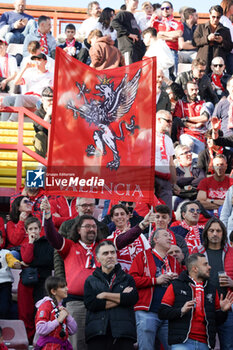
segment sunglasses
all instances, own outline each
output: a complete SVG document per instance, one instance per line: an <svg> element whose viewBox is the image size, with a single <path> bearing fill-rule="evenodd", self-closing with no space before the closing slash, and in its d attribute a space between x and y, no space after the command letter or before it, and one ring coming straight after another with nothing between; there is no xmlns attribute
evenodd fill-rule
<svg viewBox="0 0 233 350"><path fill-rule="evenodd" d="M172 7L166 6L168 7L161 7L161 9L162 11L167 10L167 11Z"/></svg>
<svg viewBox="0 0 233 350"><path fill-rule="evenodd" d="M168 124L172 124L172 120L169 120L165 118L160 117L162 118L159 118L165 120Z"/></svg>
<svg viewBox="0 0 233 350"><path fill-rule="evenodd" d="M221 68L225 65L222 64L213 64L213 65L215 68L219 66Z"/></svg>
<svg viewBox="0 0 233 350"><path fill-rule="evenodd" d="M124 205L129 204L127 205L131 206L135 203L133 202L129 202L123 201L120 203Z"/></svg>
<svg viewBox="0 0 233 350"><path fill-rule="evenodd" d="M201 212L201 210L200 209L196 209L192 208L188 210L190 213L195 213L196 212L198 214L202 213Z"/></svg>

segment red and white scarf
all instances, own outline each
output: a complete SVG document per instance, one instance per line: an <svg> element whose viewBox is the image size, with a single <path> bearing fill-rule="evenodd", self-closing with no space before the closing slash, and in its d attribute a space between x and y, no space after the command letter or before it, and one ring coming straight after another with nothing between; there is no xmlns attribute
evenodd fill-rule
<svg viewBox="0 0 233 350"><path fill-rule="evenodd" d="M9 57L7 53L6 54L4 58L3 69L3 71L0 67L0 77L6 78L8 77L9 69Z"/></svg>
<svg viewBox="0 0 233 350"><path fill-rule="evenodd" d="M195 311L197 315L201 317L202 319L204 316L204 289L203 282L201 283L196 282L193 278L192 281L194 282L194 286L193 284L192 287L194 293L194 297L196 301Z"/></svg>
<svg viewBox="0 0 233 350"><path fill-rule="evenodd" d="M71 41L70 41L66 39L66 46L69 47L74 47L75 45L75 39L74 39Z"/></svg>
<svg viewBox="0 0 233 350"><path fill-rule="evenodd" d="M163 273L161 274L166 274L172 272L171 268L169 264L168 258L166 255L163 259L160 255L156 250L157 249L153 249L152 251L155 256L161 261L165 263L164 264L161 271Z"/></svg>
<svg viewBox="0 0 233 350"><path fill-rule="evenodd" d="M94 242L89 246L85 244L85 243L80 240L79 241L79 242L82 246L85 250L86 248L86 255L87 259L86 261L85 268L92 269L90 268L94 268L96 267L93 253L95 244L95 242Z"/></svg>
<svg viewBox="0 0 233 350"><path fill-rule="evenodd" d="M182 221L181 222L181 226L189 231L186 236L185 239L189 252L190 255L192 251L195 247L197 247L201 245L199 226L198 224L194 226L189 226L184 220Z"/></svg>
<svg viewBox="0 0 233 350"><path fill-rule="evenodd" d="M224 87L222 86L221 79L223 75L220 75L222 76L213 73L211 76L211 79L214 84L216 87L217 88L222 90L223 91L224 91Z"/></svg>
<svg viewBox="0 0 233 350"><path fill-rule="evenodd" d="M228 129L233 128L233 101L229 95L227 98L229 102L228 120Z"/></svg>
<svg viewBox="0 0 233 350"><path fill-rule="evenodd" d="M160 134L160 149L162 161L163 159L167 160L168 158L166 151L165 140L165 134L161 133Z"/></svg>
<svg viewBox="0 0 233 350"><path fill-rule="evenodd" d="M40 42L41 48L43 53L47 55L48 53L48 47L47 38L47 34L42 34L38 29L38 32L40 36Z"/></svg>

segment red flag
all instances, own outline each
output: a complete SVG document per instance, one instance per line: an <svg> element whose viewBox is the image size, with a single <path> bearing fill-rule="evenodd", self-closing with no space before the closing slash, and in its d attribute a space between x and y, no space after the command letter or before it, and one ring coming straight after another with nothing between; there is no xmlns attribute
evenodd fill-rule
<svg viewBox="0 0 233 350"><path fill-rule="evenodd" d="M126 200L138 200L150 202L154 192L155 112L156 97L155 92L155 82L156 70L155 57L120 68L98 71L82 63L68 55L58 47L56 54L56 59L53 114L52 121L46 181L46 191L58 194L109 199Z"/></svg>

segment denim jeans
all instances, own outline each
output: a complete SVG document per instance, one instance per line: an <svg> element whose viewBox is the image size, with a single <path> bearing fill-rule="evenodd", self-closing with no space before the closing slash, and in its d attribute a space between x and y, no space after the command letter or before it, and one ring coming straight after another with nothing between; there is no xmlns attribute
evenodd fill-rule
<svg viewBox="0 0 233 350"><path fill-rule="evenodd" d="M226 321L220 326L219 326L217 330L219 338L221 350L232 350L233 348L233 312L228 312L228 316Z"/></svg>
<svg viewBox="0 0 233 350"><path fill-rule="evenodd" d="M0 30L0 36L4 38L6 38L5 39L9 45L11 43L23 44L26 36L29 34L33 33L37 27L37 24L35 20L34 19L30 19L24 29L23 32L19 32L15 31L16 32L11 32L11 30L10 25L4 25Z"/></svg>
<svg viewBox="0 0 233 350"><path fill-rule="evenodd" d="M207 344L206 343L202 343L191 339L188 339L185 343L177 344L175 344L171 346L171 350L209 350L209 348Z"/></svg>
<svg viewBox="0 0 233 350"><path fill-rule="evenodd" d="M168 343L168 321L163 321L158 318L158 314L153 312L141 311L135 311L136 319L137 331L139 350L155 350L155 340L156 336L160 341L163 346L164 350L169 350L171 349Z"/></svg>

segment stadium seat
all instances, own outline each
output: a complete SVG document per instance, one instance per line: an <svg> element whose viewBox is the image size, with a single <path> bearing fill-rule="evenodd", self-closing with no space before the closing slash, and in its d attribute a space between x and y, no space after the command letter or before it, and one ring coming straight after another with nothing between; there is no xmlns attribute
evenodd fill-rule
<svg viewBox="0 0 233 350"><path fill-rule="evenodd" d="M29 345L29 344L24 323L22 320L0 320L0 326L2 327L3 333L3 337L5 345L9 348L19 349L23 350L27 350Z"/></svg>

